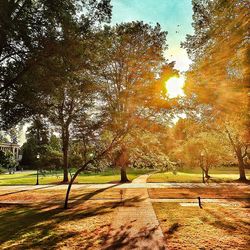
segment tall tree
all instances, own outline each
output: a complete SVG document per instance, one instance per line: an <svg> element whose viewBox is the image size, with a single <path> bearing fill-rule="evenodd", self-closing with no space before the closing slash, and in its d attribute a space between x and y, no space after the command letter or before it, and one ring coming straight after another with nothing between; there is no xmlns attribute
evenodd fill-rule
<svg viewBox="0 0 250 250"><path fill-rule="evenodd" d="M31 1L30 5L27 10L33 10L36 6L38 11L37 15L43 17L43 6L48 12L48 16L45 15L49 22L48 27L41 27L43 37L42 42L36 40L32 42L42 47L39 51L40 57L37 57L37 53L31 55L39 62L31 63L33 70L26 71L9 87L5 88L1 100L2 126L9 126L31 116L35 113L41 114L49 119L52 124L58 127L62 140L62 148L64 159L64 182L68 182L68 155L70 135L70 128L74 119L85 112L85 108L90 99L88 94L92 88L89 86L94 82L89 73L93 65L95 50L89 50L90 46L93 45L94 31L101 22L105 21L109 21L111 13L110 0L88 0L84 1L72 0L67 0L62 5L54 3L43 4L44 1L37 2ZM24 59L20 58L22 63L26 63ZM62 8L56 8L57 4L61 7ZM33 2L39 4L34 6ZM42 5L41 11L38 7Z"/></svg>
<svg viewBox="0 0 250 250"><path fill-rule="evenodd" d="M245 0L217 0L213 1L209 0L193 0L193 8L194 12L193 19L193 25L195 34L187 37L183 45L187 50L190 57L194 62L188 74L188 82L186 86L186 92L191 95L195 105L201 112L197 112L210 122L214 124L217 129L223 130L227 135L233 150L237 157L239 165L240 180L246 180L243 159L246 155L243 150L249 146L249 131L248 133L249 119L248 106L249 98L248 94L250 74L249 66L249 45L247 41L249 33L248 29L249 25L249 1Z"/></svg>
<svg viewBox="0 0 250 250"><path fill-rule="evenodd" d="M41 116L35 116L33 119L31 124L26 133L26 135L27 141L23 144L22 149L22 159L21 164L31 166L37 161L37 154L41 155L41 156L45 154L47 145L48 145L49 139L49 126Z"/></svg>
<svg viewBox="0 0 250 250"><path fill-rule="evenodd" d="M171 69L173 65L168 65L163 56L163 51L167 48L166 41L166 36L167 32L163 32L159 24L154 27L142 22L132 22L130 23L123 23L111 28L106 27L103 33L104 40L103 44L106 55L102 57L104 61L98 73L102 82L101 91L103 95L111 125L110 127L111 131L119 130L127 128L131 131L136 128L142 127L142 125L137 117L146 115L145 109L154 104L152 100L160 100L155 98L156 95L160 95L159 86L160 81L157 81L162 72ZM126 169L129 162L128 157L128 144L125 139L119 150L116 161L121 170L121 182L127 182L128 180L126 173Z"/></svg>

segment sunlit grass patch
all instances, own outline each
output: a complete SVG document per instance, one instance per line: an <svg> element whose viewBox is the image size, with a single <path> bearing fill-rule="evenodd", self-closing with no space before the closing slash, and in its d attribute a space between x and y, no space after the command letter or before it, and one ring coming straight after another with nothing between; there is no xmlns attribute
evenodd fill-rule
<svg viewBox="0 0 250 250"><path fill-rule="evenodd" d="M249 234L250 228L249 213L249 209L243 207L227 206L223 206L216 204L207 203L203 205L203 210L198 207L186 206L182 206L178 203L153 203L153 206L167 242L167 247L170 249L236 249L244 250L248 249L250 238Z"/></svg>
<svg viewBox="0 0 250 250"><path fill-rule="evenodd" d="M192 171L188 172L178 172L175 174L172 172L165 172L152 174L147 180L147 182L153 182L157 183L164 182L180 182L187 183L191 182L196 183L201 183L202 181L202 175L201 170L199 173L197 170L193 172ZM209 180L210 184L212 182L229 182L237 180L239 178L239 174L234 171L233 172L233 173L229 171L215 171L210 174L211 178ZM250 173L248 170L247 173L247 178L250 179Z"/></svg>
<svg viewBox="0 0 250 250"><path fill-rule="evenodd" d="M215 186L193 187L181 187L159 188L152 188L148 189L148 192L151 199L174 199L172 198L181 199L185 198L188 199L195 199L198 197L204 198L221 199L248 199L250 196L250 190L248 185L244 184L235 186L234 185L230 186L231 187L222 184L221 185Z"/></svg>
<svg viewBox="0 0 250 250"><path fill-rule="evenodd" d="M103 172L97 173L83 173L79 175L75 181L77 183L101 183L120 182L120 176L119 169L114 170L107 170ZM20 172L13 174L0 174L0 185L32 185L36 184L36 177L37 179L36 171L30 172L24 172L20 173ZM45 175L39 174L39 184L52 184L59 183L63 180L63 176L62 172L54 173L53 174L47 173ZM147 169L128 169L128 176L129 180L133 180L140 175L151 171Z"/></svg>

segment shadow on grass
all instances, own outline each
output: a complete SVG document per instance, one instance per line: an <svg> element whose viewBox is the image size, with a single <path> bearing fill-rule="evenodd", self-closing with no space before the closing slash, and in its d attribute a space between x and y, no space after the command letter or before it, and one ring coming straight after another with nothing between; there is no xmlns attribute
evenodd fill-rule
<svg viewBox="0 0 250 250"><path fill-rule="evenodd" d="M29 192L42 189L50 188L54 186L57 186L57 184L55 184L53 185L38 187L32 190L28 189L21 190L7 193L3 194L0 195L0 197L1 197L13 194L21 193L31 191Z"/></svg>
<svg viewBox="0 0 250 250"><path fill-rule="evenodd" d="M96 195L101 193L105 191L113 188L122 184L120 183L116 184L115 184L111 186L109 186L105 188L101 188L96 190L92 192L76 195L73 196L74 201L70 203L73 204L77 204L81 203L80 204L84 203L84 202L89 200Z"/></svg>
<svg viewBox="0 0 250 250"><path fill-rule="evenodd" d="M88 231L88 225L84 224L89 222L92 217L94 222L97 216L101 216L100 220L102 220L104 215L112 212L120 206L137 206L137 203L143 201L138 197L134 197L130 199L126 199L122 202L108 202L101 204L84 204L81 206L75 206L71 209L65 210L58 206L47 205L34 207L25 205L0 205L1 212L0 217L0 249L58 249L58 246L66 246L66 250L76 247L83 249L118 249L125 245L132 249L139 245L144 240L151 241L154 233L157 228L147 227L141 228L137 233L132 235L129 229L133 226L134 220L117 229L113 229L110 223L101 226L96 226L94 230ZM152 243L157 245L159 249L166 249L156 241ZM144 248L148 250L153 248Z"/></svg>
<svg viewBox="0 0 250 250"><path fill-rule="evenodd" d="M151 199L197 199L197 197L201 197L203 199L225 199L229 201L246 201L250 200L250 196L249 189L247 185L244 185L242 189L237 186L227 187L223 186L213 187L208 186L200 187L186 187L182 188L182 187L177 189L175 188L149 188L149 195Z"/></svg>
<svg viewBox="0 0 250 250"><path fill-rule="evenodd" d="M246 217L245 220L243 219L239 213L240 212L239 208L237 208L233 209L223 209L222 211L217 209L216 210L212 209L204 209L212 218L213 219L205 222L215 227L226 231L229 233L234 233L238 232L248 234L250 229L249 225L250 225L246 220ZM232 212L236 211L235 209L237 209L237 213L237 215L236 215ZM240 208L243 209L244 212L244 208Z"/></svg>

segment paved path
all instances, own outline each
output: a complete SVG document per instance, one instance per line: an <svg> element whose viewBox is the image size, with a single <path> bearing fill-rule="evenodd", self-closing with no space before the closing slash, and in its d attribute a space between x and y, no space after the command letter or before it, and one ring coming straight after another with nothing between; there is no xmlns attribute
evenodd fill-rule
<svg viewBox="0 0 250 250"><path fill-rule="evenodd" d="M165 249L163 238L163 234L156 216L150 199L148 193L146 186L142 188L132 189L125 189L122 194L123 198L123 205L117 208L115 217L112 226L114 233L110 243L114 247L116 244L113 243L119 242L115 249ZM135 179L132 183L135 184L141 183L139 184L145 183L149 175L145 174Z"/></svg>
<svg viewBox="0 0 250 250"><path fill-rule="evenodd" d="M138 180L139 176L136 181L136 178L132 183L118 184L116 185L108 183L106 184L74 184L73 187L75 189L97 189L116 188L121 189L148 188L202 188L207 187L211 188L228 187L237 187L237 189L241 189L250 188L250 185L246 184L238 183L211 183L207 184L199 183L142 183L140 178ZM37 185L39 186L33 185L0 185L0 191L6 190L10 191L15 190L15 191L22 190L34 190L38 189L59 190L66 190L68 185L62 184L58 185L57 184L53 185Z"/></svg>
<svg viewBox="0 0 250 250"><path fill-rule="evenodd" d="M136 184L141 183L146 184L147 182L147 180L150 175L151 174L143 174L145 175L141 175L133 180L132 183L138 183Z"/></svg>

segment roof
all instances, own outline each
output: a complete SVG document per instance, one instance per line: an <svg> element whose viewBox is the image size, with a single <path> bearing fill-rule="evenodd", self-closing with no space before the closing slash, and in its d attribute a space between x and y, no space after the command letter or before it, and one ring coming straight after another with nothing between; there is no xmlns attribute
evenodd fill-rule
<svg viewBox="0 0 250 250"><path fill-rule="evenodd" d="M0 147L16 147L20 148L20 145L15 143L11 143L7 142L9 143L0 142Z"/></svg>

